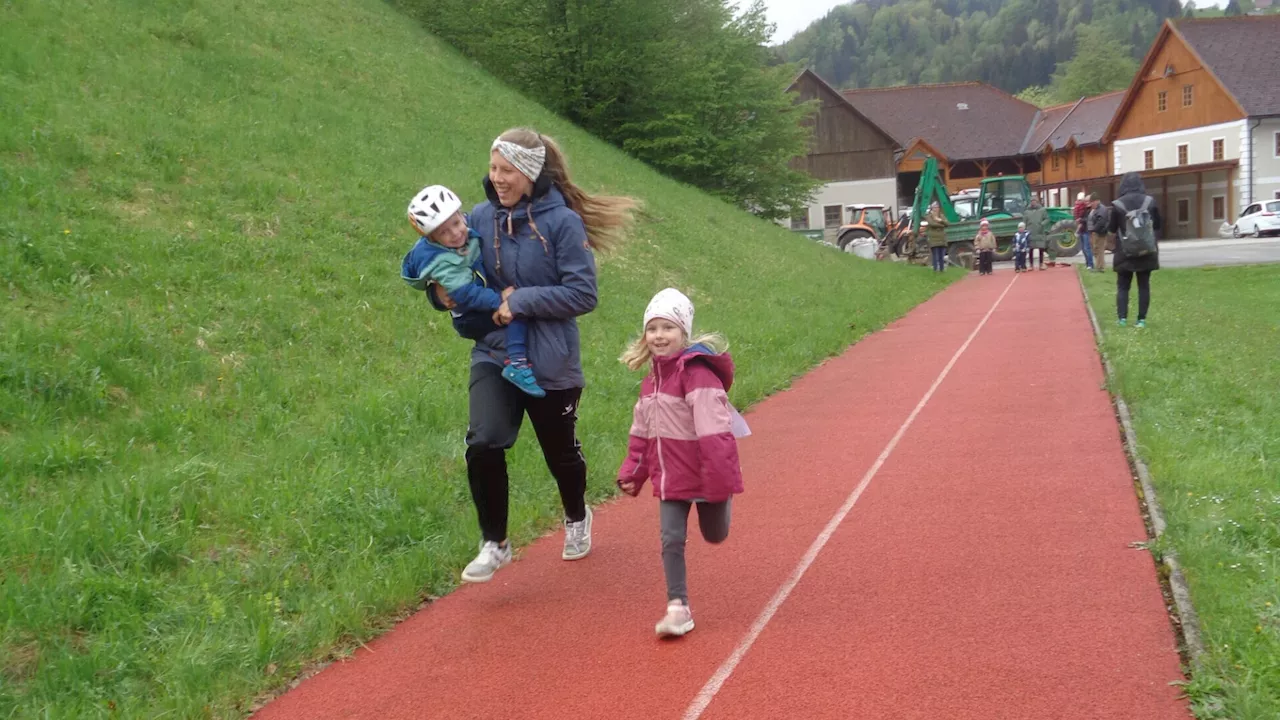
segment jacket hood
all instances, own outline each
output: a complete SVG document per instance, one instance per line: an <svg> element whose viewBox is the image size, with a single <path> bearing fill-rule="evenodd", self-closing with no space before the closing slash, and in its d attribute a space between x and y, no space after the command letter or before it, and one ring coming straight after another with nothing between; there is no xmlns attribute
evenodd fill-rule
<svg viewBox="0 0 1280 720"><path fill-rule="evenodd" d="M1144 183L1139 172L1129 172L1123 176L1117 192L1118 198L1131 194L1147 195Z"/></svg>
<svg viewBox="0 0 1280 720"><path fill-rule="evenodd" d="M723 385L726 392L730 390L733 382L735 369L731 356L727 353L718 353L703 344L694 344L679 355L674 355L663 358L655 358L654 363L665 368L673 363L677 372L682 371L690 362L697 361L704 362L716 375Z"/></svg>

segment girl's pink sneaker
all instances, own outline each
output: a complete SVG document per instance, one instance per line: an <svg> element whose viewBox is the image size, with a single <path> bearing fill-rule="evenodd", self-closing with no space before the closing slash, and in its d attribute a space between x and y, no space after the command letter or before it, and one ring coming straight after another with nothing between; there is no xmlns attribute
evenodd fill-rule
<svg viewBox="0 0 1280 720"><path fill-rule="evenodd" d="M678 600L669 602L665 616L655 627L656 634L660 637L677 637L682 636L694 629L694 622L689 607Z"/></svg>

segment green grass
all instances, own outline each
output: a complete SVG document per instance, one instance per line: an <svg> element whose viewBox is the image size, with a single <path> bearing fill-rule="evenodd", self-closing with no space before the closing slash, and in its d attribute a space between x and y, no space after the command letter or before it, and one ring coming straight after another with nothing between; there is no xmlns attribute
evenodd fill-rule
<svg viewBox="0 0 1280 720"><path fill-rule="evenodd" d="M379 0L120 0L8 0L0 5L0 530L0 717L237 717L257 693L281 685L307 663L376 633L427 596L448 592L477 539L463 468L468 345L398 279L399 260L414 239L402 216L409 197L426 183L442 181L476 202L491 138L509 126L530 124L561 139L585 187L639 196L647 206L635 240L602 267L600 308L582 321L588 387L580 417L593 501L610 496L638 382L614 360L637 329L647 297L669 283L687 289L698 305L699 326L727 334L741 369L733 400L745 407L930 295L948 282L918 268L871 263L825 249L655 173L563 122L481 72ZM558 499L535 447L526 436L513 452L513 538L522 543L545 531L558 516Z"/></svg>
<svg viewBox="0 0 1280 720"><path fill-rule="evenodd" d="M1169 526L1160 546L1175 548L1188 581L1207 650L1187 689L1198 717L1243 720L1273 720L1280 716L1280 303L1280 266L1159 271L1152 276L1153 301L1147 329L1116 328L1114 275L1085 275L1090 297L1104 330L1104 347L1117 372L1113 390L1125 399L1132 411L1141 455L1149 466ZM1136 306L1136 287L1131 293L1131 306Z"/></svg>

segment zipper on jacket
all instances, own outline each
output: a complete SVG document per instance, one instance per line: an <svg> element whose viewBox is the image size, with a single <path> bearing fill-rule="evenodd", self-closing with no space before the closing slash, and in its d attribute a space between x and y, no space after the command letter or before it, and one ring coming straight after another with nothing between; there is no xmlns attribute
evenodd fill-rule
<svg viewBox="0 0 1280 720"><path fill-rule="evenodd" d="M657 449L659 470L661 477L659 485L659 496L661 500L665 500L665 482L666 478L665 465L662 452L661 433L655 433ZM655 357L654 362L655 384L654 401L651 405L654 409L651 414L656 411L657 401L657 397L661 390L661 378L660 367ZM652 420L649 426L654 427Z"/></svg>

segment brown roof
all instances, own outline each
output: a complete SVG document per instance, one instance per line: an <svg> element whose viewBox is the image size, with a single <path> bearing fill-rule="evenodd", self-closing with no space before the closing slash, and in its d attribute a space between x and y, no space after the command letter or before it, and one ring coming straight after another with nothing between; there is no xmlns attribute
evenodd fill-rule
<svg viewBox="0 0 1280 720"><path fill-rule="evenodd" d="M1081 101L1078 100L1074 102L1042 109L1037 115L1036 119L1023 147L1024 151L1035 152L1044 148L1056 131ZM1058 145L1054 144L1054 149L1058 149Z"/></svg>
<svg viewBox="0 0 1280 720"><path fill-rule="evenodd" d="M1124 97L1125 90L1084 98L1072 103L1047 108L1041 111L1023 149L1024 153L1036 153L1047 145L1056 151L1064 148L1070 140L1074 139L1076 145L1087 145L1100 143L1111 120Z"/></svg>
<svg viewBox="0 0 1280 720"><path fill-rule="evenodd" d="M1204 19L1187 19L1174 22L1175 29L1239 103L1248 116L1280 115L1280 15L1267 15Z"/></svg>
<svg viewBox="0 0 1280 720"><path fill-rule="evenodd" d="M904 147L914 138L924 138L950 160L981 159L1020 155L1029 130L1037 114L1037 108L994 87L977 82L849 90L841 91L850 103Z"/></svg>

